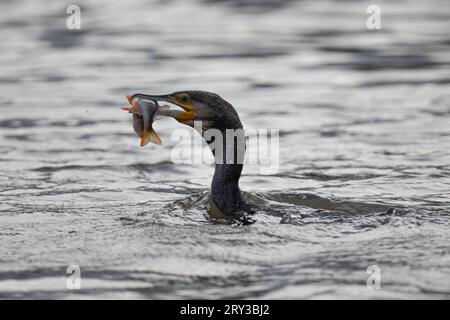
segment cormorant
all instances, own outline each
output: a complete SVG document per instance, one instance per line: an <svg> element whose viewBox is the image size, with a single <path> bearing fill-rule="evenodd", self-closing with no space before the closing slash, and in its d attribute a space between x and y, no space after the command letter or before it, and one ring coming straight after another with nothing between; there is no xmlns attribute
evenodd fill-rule
<svg viewBox="0 0 450 320"><path fill-rule="evenodd" d="M246 224L254 221L246 215L254 213L252 207L244 201L242 193L239 187L239 179L241 175L245 150L245 137L240 119L234 107L217 94L204 91L180 91L165 95L134 94L130 99L137 98L152 100L156 102L161 101L168 102L181 107L185 111L173 110L166 111L165 115L173 117L180 123L196 128L210 147L215 159L215 170L211 185L209 214L214 219L222 219L242 222ZM217 135L222 137L223 141L217 141Z"/></svg>

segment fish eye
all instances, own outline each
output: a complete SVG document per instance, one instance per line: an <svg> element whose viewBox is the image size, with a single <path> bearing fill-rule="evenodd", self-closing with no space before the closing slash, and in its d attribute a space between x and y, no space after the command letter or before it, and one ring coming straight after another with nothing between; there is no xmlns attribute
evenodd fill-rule
<svg viewBox="0 0 450 320"><path fill-rule="evenodd" d="M187 103L189 100L189 96L186 94L181 94L179 97L180 101L184 103Z"/></svg>

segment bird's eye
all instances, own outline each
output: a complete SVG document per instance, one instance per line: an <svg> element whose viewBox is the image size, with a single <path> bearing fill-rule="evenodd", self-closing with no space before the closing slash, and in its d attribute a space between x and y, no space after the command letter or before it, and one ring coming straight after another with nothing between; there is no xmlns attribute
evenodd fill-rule
<svg viewBox="0 0 450 320"><path fill-rule="evenodd" d="M181 102L186 103L189 101L189 96L185 94L182 95L181 94L179 99L181 100Z"/></svg>

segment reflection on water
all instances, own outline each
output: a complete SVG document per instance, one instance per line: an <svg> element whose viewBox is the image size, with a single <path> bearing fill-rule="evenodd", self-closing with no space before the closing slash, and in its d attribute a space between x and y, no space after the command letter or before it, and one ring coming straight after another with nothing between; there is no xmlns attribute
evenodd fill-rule
<svg viewBox="0 0 450 320"><path fill-rule="evenodd" d="M450 294L449 213L450 160L449 29L450 8L449 1L379 2L382 14L382 30L369 31L365 27L367 3L356 1L152 1L98 2L78 1L82 11L82 31L65 30L65 1L5 1L0 4L0 39L2 44L0 89L3 99L0 127L0 298L399 298L448 298ZM180 125L166 118L154 124L166 145L138 148L128 117L121 112L125 95L134 92L164 93L184 89L200 89L218 92L236 107L246 128L280 128L280 171L270 176L260 175L257 166L246 165L240 184L247 198L257 206L256 223L248 226L210 224L205 210L213 168L206 165L176 165L171 162L171 132ZM66 290L66 268L75 263L82 269L82 291ZM382 290L366 289L366 267L375 264L381 268Z"/></svg>

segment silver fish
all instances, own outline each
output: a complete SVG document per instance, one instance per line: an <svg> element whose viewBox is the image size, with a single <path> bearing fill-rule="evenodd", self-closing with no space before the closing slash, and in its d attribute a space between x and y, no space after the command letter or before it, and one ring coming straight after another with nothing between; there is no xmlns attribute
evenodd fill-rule
<svg viewBox="0 0 450 320"><path fill-rule="evenodd" d="M133 128L137 135L141 138L140 142L140 146L145 146L149 142L151 142L159 145L163 144L160 138L153 128L152 124L156 116L165 110L167 110L168 106L161 106L155 101L145 100L138 97L131 99L131 97L127 96L131 107L122 108L122 110L126 111L133 114Z"/></svg>

